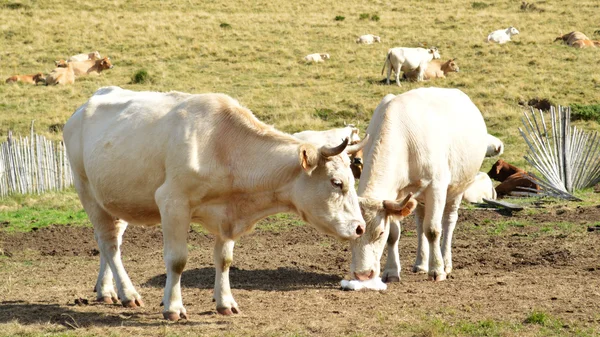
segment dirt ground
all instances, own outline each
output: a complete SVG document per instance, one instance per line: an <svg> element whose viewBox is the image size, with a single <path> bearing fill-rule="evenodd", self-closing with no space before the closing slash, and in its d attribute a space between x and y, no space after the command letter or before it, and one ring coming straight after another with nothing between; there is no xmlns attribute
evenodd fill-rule
<svg viewBox="0 0 600 337"><path fill-rule="evenodd" d="M217 316L212 297L214 270L212 260L213 236L190 231L188 243L190 254L182 282L184 301L191 320L173 324L162 320L160 303L165 279L160 228L143 228L130 226L125 234L123 257L129 274L145 302L145 307L132 310L116 305L95 304L92 290L96 279L99 257L91 228L55 226L24 234L10 234L0 231L0 244L4 257L0 258L0 333L48 333L73 331L72 335L133 335L330 336L350 335L357 336L431 336L444 329L444 325L488 322L492 321L502 325L501 335L546 335L539 326L524 322L533 311L541 312L562 323L558 330L569 336L583 330L592 335L600 334L600 228L595 230L600 220L600 207L567 208L524 211L510 215L491 210L461 210L453 246L454 272L446 282L430 283L425 276L409 272L416 252L415 224L411 218L404 223L401 241L402 281L390 285L386 291L341 292L339 284L349 267L350 254L347 244L322 235L311 227L294 225L257 230L239 241L234 251L234 266L230 274L233 293L242 310L241 314L230 317ZM262 224L278 223L277 218L267 218Z"/></svg>

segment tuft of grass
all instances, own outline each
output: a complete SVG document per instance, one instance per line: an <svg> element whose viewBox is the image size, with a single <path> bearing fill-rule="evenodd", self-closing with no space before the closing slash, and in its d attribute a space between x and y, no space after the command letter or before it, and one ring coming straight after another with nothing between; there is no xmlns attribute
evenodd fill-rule
<svg viewBox="0 0 600 337"><path fill-rule="evenodd" d="M488 7L490 6L486 3L482 2L472 2L471 5L472 8L475 9L483 9Z"/></svg>
<svg viewBox="0 0 600 337"><path fill-rule="evenodd" d="M369 19L370 15L369 13L362 13L359 15L359 19L361 20L365 20Z"/></svg>
<svg viewBox="0 0 600 337"><path fill-rule="evenodd" d="M380 20L380 19L379 15L375 14L373 14L370 19L372 20L370 21L376 21L376 22Z"/></svg>
<svg viewBox="0 0 600 337"><path fill-rule="evenodd" d="M588 105L580 104L573 104L569 107L571 107L571 121L579 120L583 120L587 121L592 120L596 122L596 123L600 123L600 104L592 104Z"/></svg>
<svg viewBox="0 0 600 337"><path fill-rule="evenodd" d="M339 16L336 16L334 20L337 21L344 21L345 19L345 17L343 16L337 15Z"/></svg>
<svg viewBox="0 0 600 337"><path fill-rule="evenodd" d="M535 324L543 326L549 326L553 320L552 319L549 314L545 313L541 311L534 310L525 320L524 322L527 324Z"/></svg>
<svg viewBox="0 0 600 337"><path fill-rule="evenodd" d="M230 24L226 23L222 23L218 26L220 26L220 28L225 29L230 29L233 27Z"/></svg>
<svg viewBox="0 0 600 337"><path fill-rule="evenodd" d="M134 84L146 84L151 83L154 81L153 80L149 73L144 69L140 69L134 73L131 79L131 83Z"/></svg>

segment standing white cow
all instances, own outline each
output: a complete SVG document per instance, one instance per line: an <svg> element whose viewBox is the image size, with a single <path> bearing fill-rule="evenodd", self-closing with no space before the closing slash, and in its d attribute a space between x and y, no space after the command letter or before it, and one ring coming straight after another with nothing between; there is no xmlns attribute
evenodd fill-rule
<svg viewBox="0 0 600 337"><path fill-rule="evenodd" d="M361 44L372 44L375 42L381 42L381 38L372 34L365 34L367 35L363 35L357 38L356 43Z"/></svg>
<svg viewBox="0 0 600 337"><path fill-rule="evenodd" d="M434 47L428 49L420 48L414 48L396 47L398 48L393 48L388 51L382 70L382 76L387 66L388 67L387 71L386 84L390 84L390 78L392 70L396 73L396 85L401 86L400 81L400 71L407 72L418 70L418 73L416 79L418 82L424 80L424 76L428 63L434 59L440 59L440 55L438 49Z"/></svg>
<svg viewBox="0 0 600 337"><path fill-rule="evenodd" d="M162 223L167 278L163 300L165 318L172 320L187 318L180 287L180 278L187 261L187 236L190 222L198 222L217 237L214 254L216 274L214 296L218 312L227 315L240 311L231 293L229 281L229 268L233 260L234 241L252 229L257 221L271 214L282 212L296 212L304 220L324 232L343 239L355 239L364 232L365 224L360 212L348 155L359 150L363 144L347 146L348 138L335 147L317 147L263 124L235 100L223 94L203 94L136 92L115 87L100 88L84 105L76 110L64 127L64 139L74 176L74 185L93 226L101 255L101 265L96 287L98 299L113 303L118 295L124 306L135 307L143 303L124 268L120 256L122 235L128 223L144 225ZM117 295L113 287L113 274L117 285Z"/></svg>
<svg viewBox="0 0 600 337"><path fill-rule="evenodd" d="M494 31L488 35L487 40L487 42L493 42L501 44L503 44L509 41L511 41L511 36L520 34L519 33L519 32L516 28L511 26L510 28L504 29Z"/></svg>
<svg viewBox="0 0 600 337"><path fill-rule="evenodd" d="M367 130L370 137L364 149L364 167L358 188L359 198L364 219L367 223L366 234L351 243L352 259L350 270L352 277L361 280L372 279L380 274L380 261L386 241L388 245L388 257L382 277L385 282L398 281L400 277L400 263L398 249L400 223L387 212L363 206L373 204L373 200L391 200L408 197L411 193L419 203L415 212L416 216L418 243L417 255L413 272L428 272L430 280L443 281L452 270L451 241L458 214L458 210L464 191L479 171L486 152L486 128L482 115L467 95L457 89L419 88L391 98L387 95L376 109ZM443 240L440 246L443 229Z"/></svg>

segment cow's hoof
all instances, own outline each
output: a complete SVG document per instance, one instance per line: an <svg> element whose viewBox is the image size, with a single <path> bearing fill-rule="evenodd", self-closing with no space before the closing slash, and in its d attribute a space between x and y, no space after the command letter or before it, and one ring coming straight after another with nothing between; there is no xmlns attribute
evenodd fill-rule
<svg viewBox="0 0 600 337"><path fill-rule="evenodd" d="M441 274L436 273L432 273L434 274L429 275L429 280L432 281L437 282L446 280L447 276L445 273L439 273Z"/></svg>
<svg viewBox="0 0 600 337"><path fill-rule="evenodd" d="M167 320L175 322L181 320L179 319L183 319L188 320L188 316L187 313L181 312L183 313L171 312L163 312L163 317Z"/></svg>
<svg viewBox="0 0 600 337"><path fill-rule="evenodd" d="M218 313L225 316L229 316L235 314L239 314L240 312L240 310L238 308L234 307L230 308L217 308Z"/></svg>
<svg viewBox="0 0 600 337"><path fill-rule="evenodd" d="M382 278L383 283L384 282L387 283L400 282L400 277L396 276L387 275Z"/></svg>
<svg viewBox="0 0 600 337"><path fill-rule="evenodd" d="M108 296L102 296L104 297L99 297L97 298L97 302L107 304L113 304L118 303L118 302L117 298L112 297Z"/></svg>
<svg viewBox="0 0 600 337"><path fill-rule="evenodd" d="M136 300L123 301L122 303L123 307L132 308L141 307L145 305L141 299L134 299Z"/></svg>

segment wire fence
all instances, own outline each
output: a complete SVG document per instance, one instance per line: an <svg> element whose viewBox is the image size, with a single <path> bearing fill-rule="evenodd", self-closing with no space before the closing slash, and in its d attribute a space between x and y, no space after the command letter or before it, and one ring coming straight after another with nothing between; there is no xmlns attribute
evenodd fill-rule
<svg viewBox="0 0 600 337"><path fill-rule="evenodd" d="M16 193L26 194L31 193L41 194L48 191L65 189L73 184L72 174L63 141L51 141L43 136L34 134L33 121L29 137L14 137L10 130L6 141L0 144L0 198Z"/></svg>

